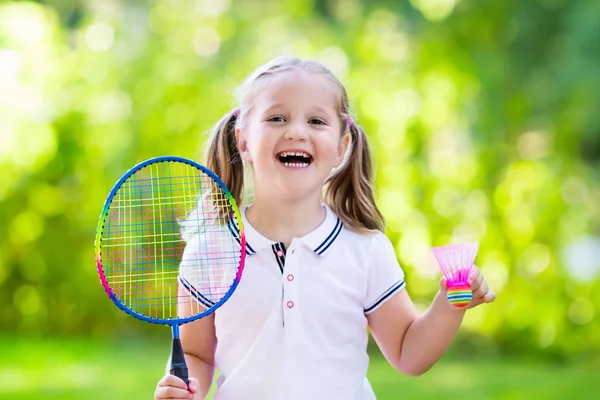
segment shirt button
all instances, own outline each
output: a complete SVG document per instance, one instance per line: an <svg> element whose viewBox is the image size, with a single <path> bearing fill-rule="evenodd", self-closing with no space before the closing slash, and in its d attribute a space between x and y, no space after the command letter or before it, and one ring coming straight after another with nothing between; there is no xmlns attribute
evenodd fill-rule
<svg viewBox="0 0 600 400"><path fill-rule="evenodd" d="M287 307L291 309L292 308L294 307L294 302L292 301L288 301L287 303Z"/></svg>
<svg viewBox="0 0 600 400"><path fill-rule="evenodd" d="M283 251L279 250L278 249L277 254L280 258L281 257L283 256Z"/></svg>
<svg viewBox="0 0 600 400"><path fill-rule="evenodd" d="M291 252L293 255L295 253L295 249L294 248Z"/></svg>
<svg viewBox="0 0 600 400"><path fill-rule="evenodd" d="M287 275L287 280L289 281L293 281L294 279L294 275L290 274Z"/></svg>

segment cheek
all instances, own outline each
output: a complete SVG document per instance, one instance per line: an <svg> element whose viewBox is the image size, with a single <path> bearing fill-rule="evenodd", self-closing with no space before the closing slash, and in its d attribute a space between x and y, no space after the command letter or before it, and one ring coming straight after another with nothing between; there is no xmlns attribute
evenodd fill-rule
<svg viewBox="0 0 600 400"><path fill-rule="evenodd" d="M245 157L246 161L251 161L255 164L264 162L270 160L273 149L273 146L269 144L266 140L253 140L248 143L247 147L247 151Z"/></svg>
<svg viewBox="0 0 600 400"><path fill-rule="evenodd" d="M326 154L327 154L327 158L331 158L332 160L336 160L339 158L342 146L342 142L337 138L331 138L327 138L329 139L322 142L321 148L324 149Z"/></svg>

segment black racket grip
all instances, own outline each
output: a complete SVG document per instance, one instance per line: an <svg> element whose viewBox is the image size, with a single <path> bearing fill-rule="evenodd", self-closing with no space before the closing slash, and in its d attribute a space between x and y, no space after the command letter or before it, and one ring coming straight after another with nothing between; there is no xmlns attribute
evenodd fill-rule
<svg viewBox="0 0 600 400"><path fill-rule="evenodd" d="M171 358L170 369L170 374L178 377L184 381L187 386L189 383L188 371L185 359L180 340L174 338L172 344Z"/></svg>
<svg viewBox="0 0 600 400"><path fill-rule="evenodd" d="M185 364L178 363L176 364L172 364L170 369L170 373L173 375L178 377L182 379L185 383L187 386L189 383L187 366L186 368Z"/></svg>

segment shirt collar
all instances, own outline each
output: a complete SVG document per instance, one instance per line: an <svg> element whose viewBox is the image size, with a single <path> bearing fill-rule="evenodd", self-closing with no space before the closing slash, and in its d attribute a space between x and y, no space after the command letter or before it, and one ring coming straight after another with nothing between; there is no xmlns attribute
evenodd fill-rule
<svg viewBox="0 0 600 400"><path fill-rule="evenodd" d="M328 252L332 245L338 237L343 228L343 224L339 218L327 205L322 204L326 211L326 216L323 222L314 230L308 234L300 238L302 242L317 254L323 256ZM246 238L246 253L250 256L254 254L258 251L267 247L271 247L277 243L265 237L257 231L254 228L248 221L246 217L246 212L247 206L243 206L240 211ZM237 238L239 235L239 230L235 219L230 221L229 227Z"/></svg>

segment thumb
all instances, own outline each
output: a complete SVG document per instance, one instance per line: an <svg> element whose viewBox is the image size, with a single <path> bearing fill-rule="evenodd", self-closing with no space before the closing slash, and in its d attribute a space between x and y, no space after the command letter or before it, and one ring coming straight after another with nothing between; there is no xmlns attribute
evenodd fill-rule
<svg viewBox="0 0 600 400"><path fill-rule="evenodd" d="M190 377L189 380L188 385L188 389L192 394L196 394L198 391L200 386L198 380L195 378Z"/></svg>
<svg viewBox="0 0 600 400"><path fill-rule="evenodd" d="M440 290L442 293L446 293L448 288L448 285L446 280L445 277L442 277L440 280Z"/></svg>

